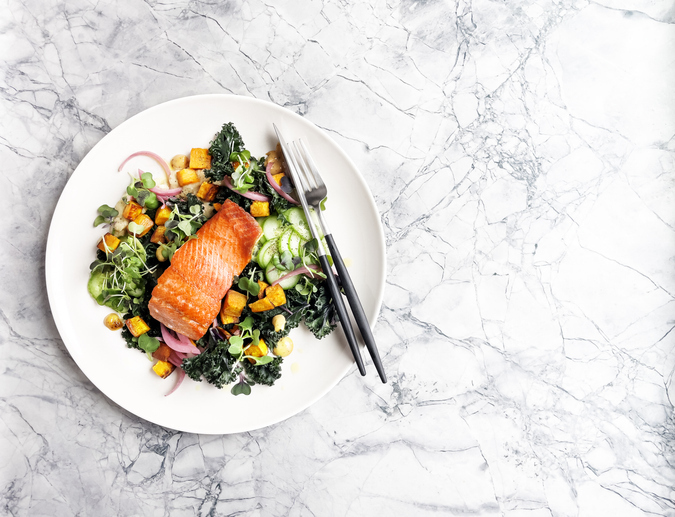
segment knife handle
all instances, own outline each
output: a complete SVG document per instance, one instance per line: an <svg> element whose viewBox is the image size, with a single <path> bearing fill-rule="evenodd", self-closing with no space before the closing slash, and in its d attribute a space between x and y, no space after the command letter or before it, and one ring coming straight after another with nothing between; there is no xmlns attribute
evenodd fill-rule
<svg viewBox="0 0 675 517"><path fill-rule="evenodd" d="M325 237L328 246L341 283L346 295L356 322L382 382L386 383L387 379L370 326L357 293L347 269L331 234L327 234Z"/></svg>
<svg viewBox="0 0 675 517"><path fill-rule="evenodd" d="M319 256L322 269L325 274L329 289L337 314L358 368L362 376L366 376L366 371L358 346L355 334L350 322L337 282L327 258L324 254Z"/></svg>

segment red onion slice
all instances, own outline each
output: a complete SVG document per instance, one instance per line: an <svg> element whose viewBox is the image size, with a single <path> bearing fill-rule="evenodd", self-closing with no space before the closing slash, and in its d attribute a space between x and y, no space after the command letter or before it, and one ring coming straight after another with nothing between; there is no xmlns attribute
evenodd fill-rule
<svg viewBox="0 0 675 517"><path fill-rule="evenodd" d="M127 157L118 168L118 172L120 172L125 164L131 159L137 156L146 156L151 158L158 162L162 167L166 175L167 183L171 183L170 182L171 171L165 160L155 153L148 151L140 151L135 153L134 153Z"/></svg>
<svg viewBox="0 0 675 517"><path fill-rule="evenodd" d="M288 201L293 204L300 204L283 190L280 186L275 180L270 171L271 166L271 162L268 162L266 169L266 177L269 183L276 192L281 196Z"/></svg>
<svg viewBox="0 0 675 517"><path fill-rule="evenodd" d="M165 396L168 396L175 392L182 383L184 379L186 374L182 368L178 367L176 370L177 377L175 383L173 387Z"/></svg>
<svg viewBox="0 0 675 517"><path fill-rule="evenodd" d="M225 176L222 181L225 186L244 197L256 201L270 201L269 197L261 193L248 191L246 192L241 192L234 187L229 177Z"/></svg>
<svg viewBox="0 0 675 517"><path fill-rule="evenodd" d="M164 325L160 323L162 337L165 343L174 351L184 353L189 353L197 355L200 354L199 349L191 343L189 339L185 336L177 333L175 338L170 331Z"/></svg>
<svg viewBox="0 0 675 517"><path fill-rule="evenodd" d="M309 264L311 265L301 267L294 270L279 278L271 284L273 286L286 279L296 276L300 274L307 274L312 270L321 271L321 268L313 264Z"/></svg>
<svg viewBox="0 0 675 517"><path fill-rule="evenodd" d="M183 189L179 187L177 188L167 189L160 187L154 187L147 190L156 194L156 197L163 203L168 199L181 193ZM138 168L138 175L140 180L142 180L142 174L145 172Z"/></svg>

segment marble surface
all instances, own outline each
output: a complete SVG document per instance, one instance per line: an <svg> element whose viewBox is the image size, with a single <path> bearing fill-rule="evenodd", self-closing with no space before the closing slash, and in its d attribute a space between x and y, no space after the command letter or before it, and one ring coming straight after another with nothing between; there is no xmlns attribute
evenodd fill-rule
<svg viewBox="0 0 675 517"><path fill-rule="evenodd" d="M675 516L674 258L675 7L667 0L375 1L83 1L6 0L0 12L0 157L3 182L0 323L0 514L17 516L92 515L412 516L597 517ZM388 258L385 301L374 330L391 380L386 386L352 371L331 392L307 410L270 428L232 436L200 436L171 431L145 422L114 405L76 368L55 328L45 293L44 258L50 216L76 164L103 136L133 114L164 101L200 93L230 93L270 100L302 115L328 132L360 168L375 198L385 228Z"/></svg>

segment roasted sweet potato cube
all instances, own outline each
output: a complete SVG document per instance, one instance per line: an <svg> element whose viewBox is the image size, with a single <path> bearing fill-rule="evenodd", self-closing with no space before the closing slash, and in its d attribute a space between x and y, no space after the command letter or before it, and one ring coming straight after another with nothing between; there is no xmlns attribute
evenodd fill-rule
<svg viewBox="0 0 675 517"><path fill-rule="evenodd" d="M177 155L172 158L170 164L171 170L177 170L184 169L189 167L189 158L184 155Z"/></svg>
<svg viewBox="0 0 675 517"><path fill-rule="evenodd" d="M172 351L170 347L164 343L160 343L159 348L154 352L152 354L153 357L161 361L168 361L169 355L170 357Z"/></svg>
<svg viewBox="0 0 675 517"><path fill-rule="evenodd" d="M195 171L191 169L182 169L176 173L176 179L178 183L181 187L191 184L196 183L200 181L199 177Z"/></svg>
<svg viewBox="0 0 675 517"><path fill-rule="evenodd" d="M159 244L168 242L165 236L166 228L165 226L158 226L153 233L150 239L151 242L154 243Z"/></svg>
<svg viewBox="0 0 675 517"><path fill-rule="evenodd" d="M279 186L280 185L281 185L282 178L286 176L285 175L284 173L273 174L273 178Z"/></svg>
<svg viewBox="0 0 675 517"><path fill-rule="evenodd" d="M226 295L220 312L221 320L223 324L237 323L247 301L247 296L236 291L229 290Z"/></svg>
<svg viewBox="0 0 675 517"><path fill-rule="evenodd" d="M286 298L285 293L282 287L278 284L266 288L265 293L265 297L276 307L286 304Z"/></svg>
<svg viewBox="0 0 675 517"><path fill-rule="evenodd" d="M256 357L262 357L268 354L268 348L266 344L262 338L259 340L257 345L250 344L244 351L245 355ZM256 360L249 358L250 362L254 363Z"/></svg>
<svg viewBox="0 0 675 517"><path fill-rule="evenodd" d="M269 202L265 201L253 201L250 207L250 212L253 217L265 217L270 215Z"/></svg>
<svg viewBox="0 0 675 517"><path fill-rule="evenodd" d="M127 327L131 333L134 337L138 337L143 334L144 334L150 330L150 328L143 319L139 316L135 316L125 321Z"/></svg>
<svg viewBox="0 0 675 517"><path fill-rule="evenodd" d="M126 205L123 211L123 217L129 220L134 220L138 215L142 214L143 209L141 205L132 200Z"/></svg>
<svg viewBox="0 0 675 517"><path fill-rule="evenodd" d="M214 203L213 206L215 211L218 212L222 206L222 204L220 203Z"/></svg>
<svg viewBox="0 0 675 517"><path fill-rule="evenodd" d="M138 215L133 221L135 224L140 225L143 229L139 233L133 232L136 237L141 237L148 233L154 225L154 221L147 215L143 214Z"/></svg>
<svg viewBox="0 0 675 517"><path fill-rule="evenodd" d="M256 313L258 312L262 312L273 309L275 308L274 304L266 297L248 305L251 311Z"/></svg>
<svg viewBox="0 0 675 517"><path fill-rule="evenodd" d="M173 210L167 206L164 206L157 209L155 216L155 225L164 225L169 219Z"/></svg>
<svg viewBox="0 0 675 517"><path fill-rule="evenodd" d="M172 373L176 366L166 361L160 360L153 366L153 371L162 378L166 378Z"/></svg>
<svg viewBox="0 0 675 517"><path fill-rule="evenodd" d="M198 148L192 148L190 155L190 163L189 167L192 169L211 169L211 157L208 152L208 149Z"/></svg>
<svg viewBox="0 0 675 517"><path fill-rule="evenodd" d="M110 233L106 233L98 244L97 247L102 251L107 253L116 250L120 243L120 240L116 237Z"/></svg>
<svg viewBox="0 0 675 517"><path fill-rule="evenodd" d="M269 284L261 280L258 280L257 282L260 288L260 290L258 294L258 299L262 299L265 295L265 291L268 286L269 288Z"/></svg>
<svg viewBox="0 0 675 517"><path fill-rule="evenodd" d="M218 193L219 187L209 182L205 181L201 185L197 193L197 197L205 201L209 202L214 200L217 193Z"/></svg>

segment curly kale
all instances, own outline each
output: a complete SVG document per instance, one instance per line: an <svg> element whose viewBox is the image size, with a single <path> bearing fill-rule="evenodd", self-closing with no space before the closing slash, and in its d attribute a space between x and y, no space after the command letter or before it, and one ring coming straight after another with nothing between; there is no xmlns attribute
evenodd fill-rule
<svg viewBox="0 0 675 517"><path fill-rule="evenodd" d="M215 385L217 388L222 389L224 385L229 384L235 381L241 372L241 366L235 365L235 360L228 352L228 343L223 340L215 338L212 332L209 331L207 340L208 344L206 349L200 354L192 358L184 359L182 363L182 367L186 374L192 379L196 381L201 381L202 376L210 383Z"/></svg>
<svg viewBox="0 0 675 517"><path fill-rule="evenodd" d="M244 368L249 384L261 384L271 386L281 377L281 366L283 362L283 358L277 357L270 362L265 364L257 365L252 364L247 361L244 362Z"/></svg>
<svg viewBox="0 0 675 517"><path fill-rule="evenodd" d="M209 148L209 153L212 158L211 165L211 169L205 171L206 177L213 181L221 181L226 176L230 176L235 172L230 161L230 155L234 152L239 152L245 149L244 143L240 134L232 122L223 125L221 130L214 138Z"/></svg>
<svg viewBox="0 0 675 517"><path fill-rule="evenodd" d="M287 303L287 307L292 313L289 319L287 315L287 322L290 320L301 319L317 339L321 339L331 333L336 327L335 321L336 317L334 306L330 301L330 296L325 282L319 282L314 285L315 289L307 296L294 289L286 290Z"/></svg>

